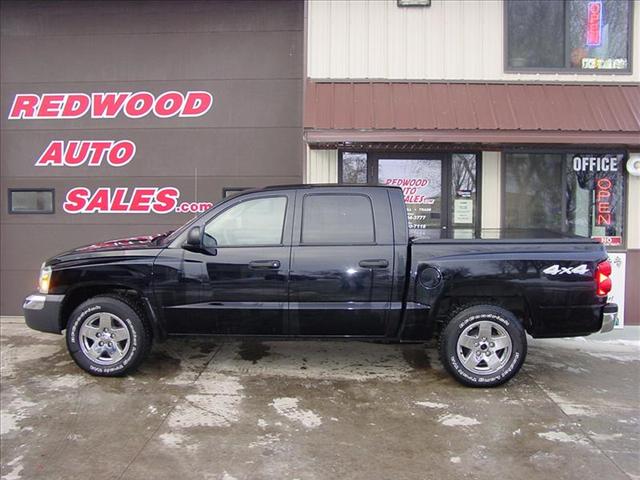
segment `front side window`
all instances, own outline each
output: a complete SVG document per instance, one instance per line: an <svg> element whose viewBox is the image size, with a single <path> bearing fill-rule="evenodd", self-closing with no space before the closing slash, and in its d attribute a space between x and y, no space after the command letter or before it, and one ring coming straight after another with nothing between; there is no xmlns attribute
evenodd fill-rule
<svg viewBox="0 0 640 480"><path fill-rule="evenodd" d="M361 244L374 243L375 239L374 230L373 211L370 199L365 195L345 194L313 194L304 196L302 219L302 244Z"/></svg>
<svg viewBox="0 0 640 480"><path fill-rule="evenodd" d="M505 155L505 195L504 199L505 225L506 229L533 229L596 238L606 244L613 246L622 245L624 224L624 158L623 154L583 153L510 153Z"/></svg>
<svg viewBox="0 0 640 480"><path fill-rule="evenodd" d="M507 69L520 71L547 69L583 71L631 71L630 55L632 8L630 0L509 0L506 5Z"/></svg>
<svg viewBox="0 0 640 480"><path fill-rule="evenodd" d="M287 203L286 197L267 197L244 201L229 208L214 218L206 225L203 242L206 247L247 246L261 245L260 246L278 245L282 243L283 230Z"/></svg>

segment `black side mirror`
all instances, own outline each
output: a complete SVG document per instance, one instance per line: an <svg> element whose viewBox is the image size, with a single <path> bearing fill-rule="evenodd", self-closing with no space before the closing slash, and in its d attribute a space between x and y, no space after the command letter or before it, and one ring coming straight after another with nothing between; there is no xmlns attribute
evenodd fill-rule
<svg viewBox="0 0 640 480"><path fill-rule="evenodd" d="M201 237L201 230L199 226L194 226L189 230L185 244L186 246L197 249L201 248L202 244Z"/></svg>

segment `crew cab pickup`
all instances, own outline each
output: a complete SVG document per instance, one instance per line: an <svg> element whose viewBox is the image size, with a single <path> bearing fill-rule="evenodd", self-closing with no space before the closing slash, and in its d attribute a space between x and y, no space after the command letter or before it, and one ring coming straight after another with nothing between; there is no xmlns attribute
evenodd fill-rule
<svg viewBox="0 0 640 480"><path fill-rule="evenodd" d="M438 335L441 362L458 381L469 386L497 386L515 376L525 359L527 346L526 331L533 337L579 336L613 329L618 306L607 303L611 270L604 247L591 239L562 237L528 238L521 232L492 232L491 238L449 239L410 236L402 189L383 186L303 185L271 187L244 192L225 200L172 233L111 241L77 248L47 260L42 266L38 291L24 302L25 321L32 329L66 335L68 350L78 366L97 376L113 376L127 373L141 363L153 343L177 334L203 334L292 338L339 338L420 343Z"/></svg>

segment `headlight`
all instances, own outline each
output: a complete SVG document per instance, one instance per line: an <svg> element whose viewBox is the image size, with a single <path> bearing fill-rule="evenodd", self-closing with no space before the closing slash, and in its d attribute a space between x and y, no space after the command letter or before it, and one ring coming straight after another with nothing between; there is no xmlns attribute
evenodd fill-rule
<svg viewBox="0 0 640 480"><path fill-rule="evenodd" d="M51 267L46 266L43 264L41 268L39 278L38 285L38 289L40 293L44 294L48 294L52 270Z"/></svg>

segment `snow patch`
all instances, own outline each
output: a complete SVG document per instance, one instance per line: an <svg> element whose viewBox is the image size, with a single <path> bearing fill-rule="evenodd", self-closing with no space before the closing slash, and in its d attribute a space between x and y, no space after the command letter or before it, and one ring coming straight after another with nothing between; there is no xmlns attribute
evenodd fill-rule
<svg viewBox="0 0 640 480"><path fill-rule="evenodd" d="M90 382L86 377L82 375L72 374L65 374L52 378L47 376L46 382L48 387L55 390L59 390L76 389L85 385Z"/></svg>
<svg viewBox="0 0 640 480"><path fill-rule="evenodd" d="M271 404L279 414L291 420L302 424L306 428L316 428L322 424L322 418L311 410L306 410L298 407L299 400L298 398L282 397L273 400Z"/></svg>
<svg viewBox="0 0 640 480"><path fill-rule="evenodd" d="M179 433L171 432L166 433L162 433L159 437L163 444L168 447L175 448L180 447L185 442L186 438L185 436Z"/></svg>
<svg viewBox="0 0 640 480"><path fill-rule="evenodd" d="M460 426L469 426L478 425L481 423L477 419L456 414L447 414L439 417L438 422L446 426L451 426L455 427Z"/></svg>
<svg viewBox="0 0 640 480"><path fill-rule="evenodd" d="M547 440L556 442L565 443L573 443L583 445L589 445L589 442L582 435L578 434L567 434L566 432L558 431L550 431L546 432L538 433L538 436Z"/></svg>
<svg viewBox="0 0 640 480"><path fill-rule="evenodd" d="M24 467L21 462L24 456L20 456L7 463L7 466L12 467L12 470L2 477L5 480L17 480L21 478L21 473Z"/></svg>
<svg viewBox="0 0 640 480"><path fill-rule="evenodd" d="M623 437L623 434L619 433L609 434L601 434L590 431L589 435L594 441L599 442L604 442L613 441L619 439Z"/></svg>
<svg viewBox="0 0 640 480"><path fill-rule="evenodd" d="M447 408L450 406L447 404L435 402L423 401L417 401L413 403L417 404L416 405L434 409L442 409Z"/></svg>
<svg viewBox="0 0 640 480"><path fill-rule="evenodd" d="M243 387L237 378L216 374L203 374L198 381L197 386L202 393L186 395L184 401L175 407L169 416L168 425L172 428L213 427L226 427L238 421L240 403L244 397L241 393Z"/></svg>
<svg viewBox="0 0 640 480"><path fill-rule="evenodd" d="M19 422L28 416L29 410L38 404L19 398L16 398L7 405L3 407L2 411L0 411L0 435L4 435L16 430L20 430Z"/></svg>

